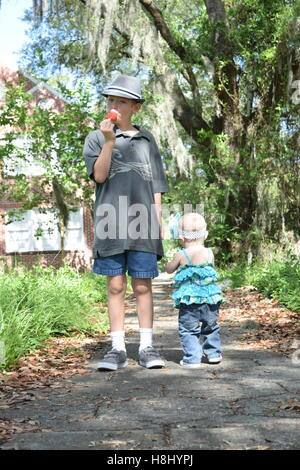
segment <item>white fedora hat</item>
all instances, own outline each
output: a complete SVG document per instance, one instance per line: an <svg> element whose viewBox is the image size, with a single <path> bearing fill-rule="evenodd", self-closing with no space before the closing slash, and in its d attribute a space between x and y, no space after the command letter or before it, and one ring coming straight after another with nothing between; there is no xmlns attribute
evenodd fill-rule
<svg viewBox="0 0 300 470"><path fill-rule="evenodd" d="M107 96L109 95L123 97L136 100L140 102L145 102L141 95L141 86L139 78L125 75L119 75L104 91L101 95Z"/></svg>

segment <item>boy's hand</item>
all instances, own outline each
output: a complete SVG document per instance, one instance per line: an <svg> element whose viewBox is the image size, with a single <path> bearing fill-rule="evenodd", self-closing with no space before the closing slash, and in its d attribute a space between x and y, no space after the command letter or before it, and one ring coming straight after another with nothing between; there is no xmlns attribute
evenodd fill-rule
<svg viewBox="0 0 300 470"><path fill-rule="evenodd" d="M114 123L112 120L108 119L104 119L100 124L99 128L102 133L104 136L106 142L112 142L114 143L116 139L116 136L114 130Z"/></svg>
<svg viewBox="0 0 300 470"><path fill-rule="evenodd" d="M111 109L105 117L105 118L100 124L100 130L103 134L106 142L115 142L116 138L115 134L113 130L115 125L114 122L120 117L120 113L116 110L115 109Z"/></svg>

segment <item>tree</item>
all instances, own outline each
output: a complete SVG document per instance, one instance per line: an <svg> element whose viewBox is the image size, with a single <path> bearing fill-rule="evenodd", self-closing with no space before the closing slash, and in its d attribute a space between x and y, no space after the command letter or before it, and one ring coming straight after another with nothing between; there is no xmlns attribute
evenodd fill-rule
<svg viewBox="0 0 300 470"><path fill-rule="evenodd" d="M297 153L299 134L298 105L291 102L294 83L300 79L299 40L300 0L248 0L232 1L218 0L190 1L188 6L179 0L91 0L51 0L48 10L43 9L44 2L35 2L36 20L34 34L38 40L26 55L40 57L35 71L45 69L45 57L51 56L53 63L67 65L79 73L89 73L102 87L116 68L146 77L149 102L144 120L151 122L154 133L166 147L166 161L171 153L180 172L175 171L178 183L190 180L196 166L202 177L192 184L205 184L206 193L214 197L214 220L221 231L222 247L231 251L238 246L241 253L258 246L261 238L272 236L278 238L284 225L299 235L300 229L295 217L299 213L297 176L287 180L286 173L299 176L299 159ZM279 190L274 192L274 174ZM39 46L44 38L44 52ZM294 123L288 127L282 122ZM49 46L55 46L52 54ZM272 220L270 224L266 220L269 216Z"/></svg>
<svg viewBox="0 0 300 470"><path fill-rule="evenodd" d="M0 162L2 170L0 189L1 196L8 200L22 203L21 208L8 211L8 215L12 218L20 216L24 210L28 210L39 207L41 212L50 206L59 219L59 227L62 243L62 260L64 256L64 236L70 213L74 208L83 205L88 206L92 211L92 199L93 187L89 184L84 163L82 157L82 150L84 139L91 128L93 113L91 106L91 99L89 91L82 86L78 86L77 91L71 92L61 85L61 89L66 99L63 111L59 113L54 109L46 109L31 106L32 95L25 92L22 84L16 87L7 84L8 88L5 104L1 107L0 124L7 131L1 136L0 155ZM44 170L44 175L27 178L25 174L17 174L12 185L10 176L5 177L5 165L13 155L15 164L18 160L22 163L27 159L40 163ZM18 137L26 138L26 148L20 148L17 143Z"/></svg>

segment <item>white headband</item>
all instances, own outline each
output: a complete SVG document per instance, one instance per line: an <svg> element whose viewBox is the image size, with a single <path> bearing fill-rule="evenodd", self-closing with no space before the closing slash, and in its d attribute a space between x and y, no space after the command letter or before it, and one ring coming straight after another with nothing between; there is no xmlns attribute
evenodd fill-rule
<svg viewBox="0 0 300 470"><path fill-rule="evenodd" d="M191 240L195 239L199 239L205 237L206 233L207 233L206 229L201 230L197 231L187 231L181 230L179 227L178 232L180 237L181 236L187 239L191 239Z"/></svg>

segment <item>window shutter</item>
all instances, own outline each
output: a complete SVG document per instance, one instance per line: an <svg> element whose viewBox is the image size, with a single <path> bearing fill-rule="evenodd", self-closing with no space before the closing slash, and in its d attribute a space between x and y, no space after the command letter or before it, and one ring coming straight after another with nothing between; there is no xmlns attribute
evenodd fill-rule
<svg viewBox="0 0 300 470"><path fill-rule="evenodd" d="M74 251L76 250L81 251L85 249L84 239L83 226L83 210L82 208L78 210L70 212L70 215L68 224L65 237L65 250L69 250Z"/></svg>

